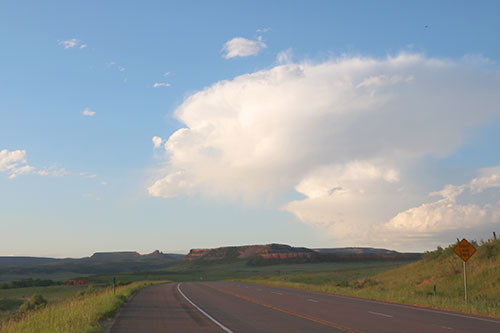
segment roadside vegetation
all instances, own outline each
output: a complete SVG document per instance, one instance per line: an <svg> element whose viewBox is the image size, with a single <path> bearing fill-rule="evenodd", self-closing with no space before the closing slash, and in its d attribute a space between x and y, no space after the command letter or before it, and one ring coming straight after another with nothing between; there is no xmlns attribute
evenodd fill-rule
<svg viewBox="0 0 500 333"><path fill-rule="evenodd" d="M426 252L421 260L395 269L383 272L377 272L377 268L371 269L362 268L324 273L293 273L276 275L268 277L256 277L237 280L246 282L293 288L362 297L428 307L452 310L500 318L500 240L491 240L481 244L477 249L476 253L467 263L469 302L465 303L464 296L463 261L453 253L454 243L445 249L439 247L434 251ZM436 285L436 293L433 292Z"/></svg>
<svg viewBox="0 0 500 333"><path fill-rule="evenodd" d="M101 332L106 321L114 317L116 312L135 291L154 284L165 283L169 281L158 281L154 282L137 282L121 285L116 288L116 296L112 287L98 288L91 286L81 289L71 297L56 303L51 304L47 304L47 300L40 294L36 294L24 302L18 310L0 323L0 332Z"/></svg>
<svg viewBox="0 0 500 333"><path fill-rule="evenodd" d="M82 286L66 286L57 284L59 285L15 288L0 289L0 321L8 317L18 310L21 305L34 295L38 294L42 295L49 305L57 303L74 296L78 291L83 290L88 287L86 285Z"/></svg>

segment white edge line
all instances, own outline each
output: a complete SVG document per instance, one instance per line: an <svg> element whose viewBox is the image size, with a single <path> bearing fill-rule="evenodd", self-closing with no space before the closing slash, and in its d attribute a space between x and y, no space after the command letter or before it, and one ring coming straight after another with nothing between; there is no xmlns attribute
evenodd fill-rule
<svg viewBox="0 0 500 333"><path fill-rule="evenodd" d="M199 311L203 314L213 322L219 326L220 328L226 332L230 333L234 333L231 330L223 325L211 316L198 306L194 303L184 294L180 288L180 285L183 283L179 283L178 285L177 283L177 289L184 298L193 306Z"/></svg>
<svg viewBox="0 0 500 333"><path fill-rule="evenodd" d="M376 312L369 311L367 312L372 314L386 317L393 318L393 316L391 315L381 313L377 312Z"/></svg>

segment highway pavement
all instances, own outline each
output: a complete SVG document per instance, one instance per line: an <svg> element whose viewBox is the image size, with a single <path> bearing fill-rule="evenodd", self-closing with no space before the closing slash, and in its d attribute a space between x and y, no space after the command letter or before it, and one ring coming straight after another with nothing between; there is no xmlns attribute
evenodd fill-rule
<svg viewBox="0 0 500 333"><path fill-rule="evenodd" d="M187 282L153 286L139 291L123 308L108 328L107 332L273 332L427 332L478 332L483 333L500 332L500 320L458 313L329 294L235 282Z"/></svg>

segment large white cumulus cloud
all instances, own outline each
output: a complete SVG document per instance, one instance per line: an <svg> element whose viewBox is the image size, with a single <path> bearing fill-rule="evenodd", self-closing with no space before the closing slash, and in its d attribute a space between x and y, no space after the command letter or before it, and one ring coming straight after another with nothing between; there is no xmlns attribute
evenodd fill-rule
<svg viewBox="0 0 500 333"><path fill-rule="evenodd" d="M149 189L150 195L168 197L196 193L242 199L266 197L294 188L305 197L284 206L303 222L321 226L341 237L375 224L382 225L398 213L378 207L378 203L391 198L399 200L403 181L399 176L401 169L423 156L446 156L463 144L467 134L499 113L499 75L467 61L439 60L416 54L401 54L383 59L348 57L317 64L312 63L288 64L222 81L189 96L176 111L176 117L187 126L172 134L165 144L168 164Z"/></svg>

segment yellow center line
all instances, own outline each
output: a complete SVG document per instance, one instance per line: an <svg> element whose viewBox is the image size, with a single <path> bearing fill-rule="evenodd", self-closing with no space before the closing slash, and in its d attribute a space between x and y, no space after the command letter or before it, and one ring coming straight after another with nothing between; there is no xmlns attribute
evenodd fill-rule
<svg viewBox="0 0 500 333"><path fill-rule="evenodd" d="M236 297L259 305L265 307L287 314L304 319L317 323L330 327L353 333L359 333L359 331L328 321L306 315L287 310L282 308L267 304L262 302L239 294L226 290L221 289L214 286L204 284L208 287L216 290L222 293Z"/></svg>

